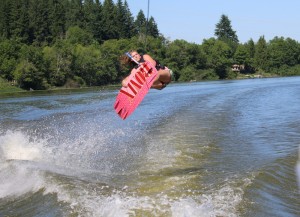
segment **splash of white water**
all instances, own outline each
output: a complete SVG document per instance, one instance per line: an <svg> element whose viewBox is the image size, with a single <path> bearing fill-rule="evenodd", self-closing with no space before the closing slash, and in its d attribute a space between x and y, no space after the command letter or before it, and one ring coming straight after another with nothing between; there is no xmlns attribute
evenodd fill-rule
<svg viewBox="0 0 300 217"><path fill-rule="evenodd" d="M43 147L43 141L30 141L30 138L22 133L23 132L16 132L8 131L5 135L1 136L0 137L0 154L2 159L5 160L12 160L10 159L19 160L35 160L40 159L42 158L41 147Z"/></svg>

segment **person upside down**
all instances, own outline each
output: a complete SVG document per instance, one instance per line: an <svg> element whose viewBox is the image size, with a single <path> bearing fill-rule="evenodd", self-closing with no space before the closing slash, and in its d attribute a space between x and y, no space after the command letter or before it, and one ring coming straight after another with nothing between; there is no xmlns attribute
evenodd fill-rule
<svg viewBox="0 0 300 217"><path fill-rule="evenodd" d="M169 69L164 66L161 65L158 61L153 59L150 55L147 54L141 55L135 50L131 50L133 51L129 51L129 53L134 60L133 60L125 54L121 56L121 63L123 64L132 66L133 68L137 68L138 66L137 62L138 63L142 63L147 61L151 63L156 68L158 73L151 87L152 88L156 89L161 90L164 88L171 82L173 73L172 70ZM127 87L128 80L128 76L122 80L122 85L123 87ZM131 74L133 71L132 69Z"/></svg>

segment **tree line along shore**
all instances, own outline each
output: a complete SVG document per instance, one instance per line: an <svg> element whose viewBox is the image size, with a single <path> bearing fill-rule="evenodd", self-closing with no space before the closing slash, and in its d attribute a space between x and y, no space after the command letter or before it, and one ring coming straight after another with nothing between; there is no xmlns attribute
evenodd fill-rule
<svg viewBox="0 0 300 217"><path fill-rule="evenodd" d="M43 90L59 88L99 86L117 84L129 73L129 68L120 64L119 57L128 50L135 49L142 53L148 53L156 59L173 70L174 74L173 80L182 82L191 81L247 78L273 76L293 76L300 75L300 44L294 39L277 36L267 42L263 35L256 41L250 38L246 43L240 43L237 34L233 29L229 17L223 14L215 27L214 37L204 39L201 44L191 43L184 40L177 40L171 41L161 34L153 17L147 18L141 9L135 18L130 11L127 1L97 0L62 0L58 1L48 0L4 0L0 7L0 91Z"/></svg>

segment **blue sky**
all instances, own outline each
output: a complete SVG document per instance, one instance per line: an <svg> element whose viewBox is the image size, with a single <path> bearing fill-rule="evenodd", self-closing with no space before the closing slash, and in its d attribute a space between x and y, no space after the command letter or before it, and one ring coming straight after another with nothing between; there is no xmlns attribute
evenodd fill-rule
<svg viewBox="0 0 300 217"><path fill-rule="evenodd" d="M202 44L203 40L214 36L215 25L220 21L221 14L226 14L231 22L232 28L236 33L241 43L247 42L251 37L256 43L260 36L264 36L267 41L271 40L276 36L294 39L300 43L300 0L238 0L163 0L150 0L149 15L153 17L157 23L160 33L172 41L178 39L182 39L192 43ZM148 0L127 0L131 13L135 18L139 11L142 10L147 17L147 12Z"/></svg>

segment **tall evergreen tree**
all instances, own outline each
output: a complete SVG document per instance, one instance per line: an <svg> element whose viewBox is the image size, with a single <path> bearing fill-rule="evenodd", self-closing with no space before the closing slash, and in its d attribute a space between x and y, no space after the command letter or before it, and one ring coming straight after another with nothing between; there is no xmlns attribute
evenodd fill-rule
<svg viewBox="0 0 300 217"><path fill-rule="evenodd" d="M126 33L126 38L130 38L135 35L136 35L136 32L134 26L134 17L133 17L131 12L130 11L127 1L125 0L124 5L125 15L125 19L124 28L126 29L127 35Z"/></svg>
<svg viewBox="0 0 300 217"><path fill-rule="evenodd" d="M104 32L103 38L104 40L113 39L117 39L118 37L118 30L117 11L116 7L113 2L112 0L104 0L102 11L103 25L103 34Z"/></svg>
<svg viewBox="0 0 300 217"><path fill-rule="evenodd" d="M240 46L239 44L234 55L234 59L235 63L240 65L244 65L244 66L248 64L250 56L245 45L240 44Z"/></svg>
<svg viewBox="0 0 300 217"><path fill-rule="evenodd" d="M11 11L12 5L11 7L12 2L9 0L3 0L1 4L0 5L0 37L2 37L6 39L9 39L11 36L11 28L10 24L11 18Z"/></svg>
<svg viewBox="0 0 300 217"><path fill-rule="evenodd" d="M247 68L245 70L249 72L254 72L254 70L255 66L254 68L255 63L254 65L255 49L255 44L252 38L246 43L245 42L245 47L248 54L249 60L248 59L248 63L245 67Z"/></svg>
<svg viewBox="0 0 300 217"><path fill-rule="evenodd" d="M66 21L66 29L67 29L72 26L79 26L80 28L84 28L84 16L82 0L70 0L67 2Z"/></svg>
<svg viewBox="0 0 300 217"><path fill-rule="evenodd" d="M119 38L129 38L133 36L133 32L134 24L133 26L134 19L128 7L128 3L125 1L124 5L122 1L123 0L118 0L116 7L117 7L117 22L118 28Z"/></svg>
<svg viewBox="0 0 300 217"><path fill-rule="evenodd" d="M136 19L134 23L136 31L139 35L144 35L146 32L146 18L142 10L141 9L137 15Z"/></svg>
<svg viewBox="0 0 300 217"><path fill-rule="evenodd" d="M252 38L245 44L245 45L249 54L250 58L254 58L255 52L255 44Z"/></svg>
<svg viewBox="0 0 300 217"><path fill-rule="evenodd" d="M149 20L147 25L146 26L147 30L146 28L147 33L146 34L151 36L155 38L157 38L159 35L159 33L157 25L153 17L151 16Z"/></svg>
<svg viewBox="0 0 300 217"><path fill-rule="evenodd" d="M258 41L255 48L255 54L254 59L255 63L255 67L258 69L266 70L267 68L268 62L268 58L267 43L264 37L265 36L261 36Z"/></svg>
<svg viewBox="0 0 300 217"><path fill-rule="evenodd" d="M220 19L219 23L216 24L215 35L219 40L223 40L225 42L230 41L236 43L240 42L239 41L235 31L232 29L231 22L227 16L223 14Z"/></svg>
<svg viewBox="0 0 300 217"><path fill-rule="evenodd" d="M28 10L29 8L29 0L22 0L22 3L20 13L20 17L19 28L20 28L19 35L20 39L21 37L21 42L23 42L29 44L33 42L33 35L32 28L30 28L30 23Z"/></svg>
<svg viewBox="0 0 300 217"><path fill-rule="evenodd" d="M96 6L94 1L92 0L85 0L83 5L84 19L84 29L91 33L95 32L93 30L95 25L96 19Z"/></svg>
<svg viewBox="0 0 300 217"><path fill-rule="evenodd" d="M59 38L63 38L64 35L66 31L66 9L65 0L61 1L62 0L49 0L49 18L51 22L50 23L50 31L52 39L52 41L54 41Z"/></svg>
<svg viewBox="0 0 300 217"><path fill-rule="evenodd" d="M0 4L0 40L5 38L4 34L5 24L5 17L4 10L4 6L6 3L6 1L5 0L1 3L3 4Z"/></svg>
<svg viewBox="0 0 300 217"><path fill-rule="evenodd" d="M96 18L94 25L93 34L95 38L98 42L102 42L104 33L103 27L102 10L102 5L100 1L98 0L96 0L95 8Z"/></svg>
<svg viewBox="0 0 300 217"><path fill-rule="evenodd" d="M10 21L10 28L12 35L13 38L17 38L21 37L21 31L22 33L21 26L21 12L22 2L17 0L12 0L11 2L11 6Z"/></svg>
<svg viewBox="0 0 300 217"><path fill-rule="evenodd" d="M216 24L215 35L217 38L218 39L228 44L231 49L230 56L232 57L234 54L238 45L238 43L239 41L235 31L232 29L231 22L227 16L223 14L220 19L219 23Z"/></svg>
<svg viewBox="0 0 300 217"><path fill-rule="evenodd" d="M117 26L118 38L126 38L126 32L127 32L124 24L125 24L126 19L125 14L125 8L123 4L122 0L118 0L116 6L116 14Z"/></svg>
<svg viewBox="0 0 300 217"><path fill-rule="evenodd" d="M50 24L48 2L47 0L30 0L29 14L30 22L30 28L32 28L34 36L34 41L36 44L49 43L51 39L50 30L49 28Z"/></svg>

